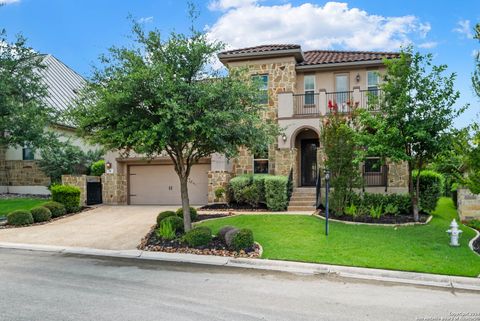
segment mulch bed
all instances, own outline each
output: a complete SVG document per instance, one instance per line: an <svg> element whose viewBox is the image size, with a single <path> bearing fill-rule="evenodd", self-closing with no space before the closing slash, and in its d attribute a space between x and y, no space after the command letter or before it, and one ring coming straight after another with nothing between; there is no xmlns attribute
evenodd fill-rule
<svg viewBox="0 0 480 321"><path fill-rule="evenodd" d="M16 199L20 198L37 199L48 199L52 196L48 195L40 194L25 194L7 193L0 193L0 199Z"/></svg>
<svg viewBox="0 0 480 321"><path fill-rule="evenodd" d="M472 245L473 245L473 247L474 251L478 253L479 255L480 253L480 237L478 238L474 241Z"/></svg>
<svg viewBox="0 0 480 321"><path fill-rule="evenodd" d="M205 246L192 248L179 240L172 240L170 241L158 239L155 234L155 230L156 226L153 226L151 230L142 240L140 244L137 248L140 250L173 253L184 253L202 255L213 255L227 257L257 258L260 256L260 247L256 244L251 248L244 251L242 250L238 252L227 249L223 242L215 237L209 245Z"/></svg>
<svg viewBox="0 0 480 321"><path fill-rule="evenodd" d="M390 215L386 215L382 216L378 219L375 219L370 216L363 216L355 217L347 215L336 216L334 215L329 215L329 218L342 221L363 223L382 224L392 224L392 225L396 224L415 223L414 218L413 220L413 215L396 215L398 216ZM425 223L430 215L420 214L419 221L421 223ZM319 215L325 218L325 213L320 211Z"/></svg>
<svg viewBox="0 0 480 321"><path fill-rule="evenodd" d="M223 203L219 203L217 204L212 204L206 205L198 209L198 210L205 211L218 211L218 210L230 212L231 211L238 211L257 212L261 212L268 211L268 209L265 204L261 204L257 207L252 207L251 205L245 204L239 204L233 203L227 204Z"/></svg>
<svg viewBox="0 0 480 321"><path fill-rule="evenodd" d="M90 210L94 208L92 207L85 207L85 206L78 212L74 213L70 213L54 218L50 219L49 221L33 223L31 224L15 226L13 225L1 225L0 224L0 229L7 229L20 228L32 226L43 225L51 223L58 220L73 216ZM0 223L1 224L2 220Z"/></svg>

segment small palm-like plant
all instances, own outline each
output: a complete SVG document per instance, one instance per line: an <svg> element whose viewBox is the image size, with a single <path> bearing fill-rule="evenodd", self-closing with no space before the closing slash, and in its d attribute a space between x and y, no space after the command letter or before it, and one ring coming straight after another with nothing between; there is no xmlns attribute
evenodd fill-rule
<svg viewBox="0 0 480 321"><path fill-rule="evenodd" d="M157 237L166 240L170 240L174 239L176 235L172 225L170 221L168 220L163 220L160 225L160 226L156 231L156 233Z"/></svg>

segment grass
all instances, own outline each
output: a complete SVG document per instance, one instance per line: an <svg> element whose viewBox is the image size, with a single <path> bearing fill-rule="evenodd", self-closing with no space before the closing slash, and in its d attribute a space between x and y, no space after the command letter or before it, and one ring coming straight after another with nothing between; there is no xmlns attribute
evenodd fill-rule
<svg viewBox="0 0 480 321"><path fill-rule="evenodd" d="M5 216L9 213L15 210L29 210L35 207L43 204L49 201L44 199L22 198L15 198L13 199L4 199L0 200L0 218Z"/></svg>
<svg viewBox="0 0 480 321"><path fill-rule="evenodd" d="M208 221L200 224L208 226L216 233L221 226L228 225L252 229L256 240L262 245L264 250L262 258L309 262L410 271L475 277L480 274L480 256L476 255L468 246L468 242L475 236L475 232L462 225L461 246L457 248L449 247L449 237L446 232L452 219L457 217L457 213L450 198L441 198L432 220L428 225L407 226L403 227L352 225L339 222L330 222L330 234L327 239L324 233L325 221L312 216L290 215L242 215Z"/></svg>

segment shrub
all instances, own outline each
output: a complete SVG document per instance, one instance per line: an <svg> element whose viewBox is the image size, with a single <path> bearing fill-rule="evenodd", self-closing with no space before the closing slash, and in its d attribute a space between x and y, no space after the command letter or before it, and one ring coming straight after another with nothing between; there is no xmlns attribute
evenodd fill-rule
<svg viewBox="0 0 480 321"><path fill-rule="evenodd" d="M357 206L356 208L355 204L350 204L349 206L345 207L344 212L345 215L356 217L358 213L357 210Z"/></svg>
<svg viewBox="0 0 480 321"><path fill-rule="evenodd" d="M52 200L60 203L64 205L67 213L71 213L76 212L80 210L80 195L81 191L78 187L66 185L56 185L51 188Z"/></svg>
<svg viewBox="0 0 480 321"><path fill-rule="evenodd" d="M429 213L435 210L438 201L442 194L444 183L444 177L439 173L429 170L421 171L420 178L420 200L419 205L420 209L424 211ZM414 171L413 176L414 184L415 184L418 171Z"/></svg>
<svg viewBox="0 0 480 321"><path fill-rule="evenodd" d="M162 221L159 228L157 228L156 232L156 236L159 238L167 240L171 240L175 238L176 234L174 229L172 226L171 222L167 220L171 217L169 217Z"/></svg>
<svg viewBox="0 0 480 321"><path fill-rule="evenodd" d="M226 191L224 187L217 187L219 188L215 189L215 197L216 199L220 199L225 195Z"/></svg>
<svg viewBox="0 0 480 321"><path fill-rule="evenodd" d="M233 239L235 236L239 231L239 229L235 228L230 230L225 233L225 243L228 247L232 247L233 241Z"/></svg>
<svg viewBox="0 0 480 321"><path fill-rule="evenodd" d="M386 205L391 204L396 206L398 209L398 214L410 215L413 211L412 206L411 199L409 194L389 194L391 195L386 195L386 202L383 204Z"/></svg>
<svg viewBox="0 0 480 321"><path fill-rule="evenodd" d="M177 216L170 216L165 218L160 222L160 226L165 222L169 222L175 232L183 232L184 230L184 224L183 219Z"/></svg>
<svg viewBox="0 0 480 321"><path fill-rule="evenodd" d="M197 210L195 208L191 207L190 208L190 217L192 222L196 221L198 216ZM183 208L178 208L175 214L183 219Z"/></svg>
<svg viewBox="0 0 480 321"><path fill-rule="evenodd" d="M160 226L161 221L168 217L175 216L176 216L176 213L173 211L164 211L159 213L156 220L157 222L157 227L161 227Z"/></svg>
<svg viewBox="0 0 480 321"><path fill-rule="evenodd" d="M476 219L472 219L474 220L471 220L465 223L465 225L466 225L479 231L480 231L480 220Z"/></svg>
<svg viewBox="0 0 480 321"><path fill-rule="evenodd" d="M217 235L217 236L221 241L225 243L225 236L228 231L235 229L235 227L233 226L228 226L228 225L221 228L220 229Z"/></svg>
<svg viewBox="0 0 480 321"><path fill-rule="evenodd" d="M196 227L188 232L184 235L183 240L191 247L205 246L209 244L211 242L212 238L212 234L211 230L207 227Z"/></svg>
<svg viewBox="0 0 480 321"><path fill-rule="evenodd" d="M374 206L370 207L370 208L369 212L371 217L375 219L379 219L381 217L382 213L382 206L380 205L378 206Z"/></svg>
<svg viewBox="0 0 480 321"><path fill-rule="evenodd" d="M236 233L235 233L231 242L231 246L235 251L245 250L252 247L254 243L254 241L253 232L249 229L241 229Z"/></svg>
<svg viewBox="0 0 480 321"><path fill-rule="evenodd" d="M105 160L99 160L91 164L90 169L90 175L95 176L100 176L105 173Z"/></svg>
<svg viewBox="0 0 480 321"><path fill-rule="evenodd" d="M66 214L66 210L64 205L58 202L53 201L49 201L41 206L45 207L50 210L52 218L55 218Z"/></svg>
<svg viewBox="0 0 480 321"><path fill-rule="evenodd" d="M230 188L233 200L238 203L241 204L246 202L246 200L244 196L244 191L245 187L250 186L252 182L252 175L243 175L232 178L229 183L229 188Z"/></svg>
<svg viewBox="0 0 480 321"><path fill-rule="evenodd" d="M38 207L36 207L30 210L31 214L33 218L34 222L42 222L50 220L52 217L51 211L47 208L42 206Z"/></svg>
<svg viewBox="0 0 480 321"><path fill-rule="evenodd" d="M393 204L387 204L384 209L384 213L390 215L395 215L395 216L399 214L398 208L399 207Z"/></svg>
<svg viewBox="0 0 480 321"><path fill-rule="evenodd" d="M264 178L265 190L265 196L266 204L269 209L273 211L277 211L286 210L288 203L288 198L287 194L288 190L288 178L285 176L267 176Z"/></svg>
<svg viewBox="0 0 480 321"><path fill-rule="evenodd" d="M355 194L355 195L351 197L353 204L355 204L360 215L369 214L370 207L377 207L381 206L385 209L385 213L387 213L386 207L389 206L388 210L392 213L389 214L401 214L408 215L412 213L412 208L410 196L407 194L383 194L365 193L362 195ZM393 211L396 207L397 211Z"/></svg>
<svg viewBox="0 0 480 321"><path fill-rule="evenodd" d="M7 223L11 225L15 225L15 226L32 224L34 221L33 217L30 211L22 210L17 210L12 212L7 215Z"/></svg>

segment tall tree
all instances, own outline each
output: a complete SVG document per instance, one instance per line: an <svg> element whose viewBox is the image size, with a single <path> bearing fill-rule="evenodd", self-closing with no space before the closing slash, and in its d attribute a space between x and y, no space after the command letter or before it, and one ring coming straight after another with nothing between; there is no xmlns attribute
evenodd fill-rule
<svg viewBox="0 0 480 321"><path fill-rule="evenodd" d="M171 33L167 39L162 38L158 29L147 33L135 22L133 28L134 47L111 47L109 55L101 58L103 67L96 71L92 81L87 88L85 99L72 114L82 135L108 148L123 151L127 154L130 150L153 158L164 150L172 161L180 182L185 231L191 230L189 210L188 180L192 166L202 158L218 152L233 157L241 146L254 150L272 141L278 134L278 126L272 122L263 119L264 106L257 104L260 93L257 84L250 81L241 70L231 70L227 76L221 76L208 68L216 53L224 47L221 43L208 41L205 34L192 29L189 34Z"/></svg>
<svg viewBox="0 0 480 321"><path fill-rule="evenodd" d="M52 119L53 115L50 108L46 106L43 99L47 94L46 88L42 82L40 72L45 67L42 63L42 57L28 46L25 38L20 35L10 43L5 30L0 30L0 155L5 155L4 151L9 147L22 147L27 146L34 149L41 147L46 143L46 127ZM8 171L4 170L6 176Z"/></svg>
<svg viewBox="0 0 480 321"><path fill-rule="evenodd" d="M360 121L364 130L360 136L363 146L367 146L369 153L390 158L394 161L406 161L408 165L409 191L412 201L414 219L419 220L420 174L413 182L412 173L416 168L420 173L425 165L444 149L449 141L449 136L453 121L464 109L456 110L453 106L459 96L459 92L454 89L455 74L443 75L448 66L444 65L436 66L432 64L432 56L414 53L410 47L402 51L398 59L384 60L387 71L381 86L383 93L378 101L380 108L380 113L372 113L367 110L360 112Z"/></svg>
<svg viewBox="0 0 480 321"><path fill-rule="evenodd" d="M476 64L474 72L472 77L472 81L473 87L478 97L480 97L480 51L477 51L476 57L475 58ZM475 27L475 33L474 38L480 41L480 23L477 23Z"/></svg>

